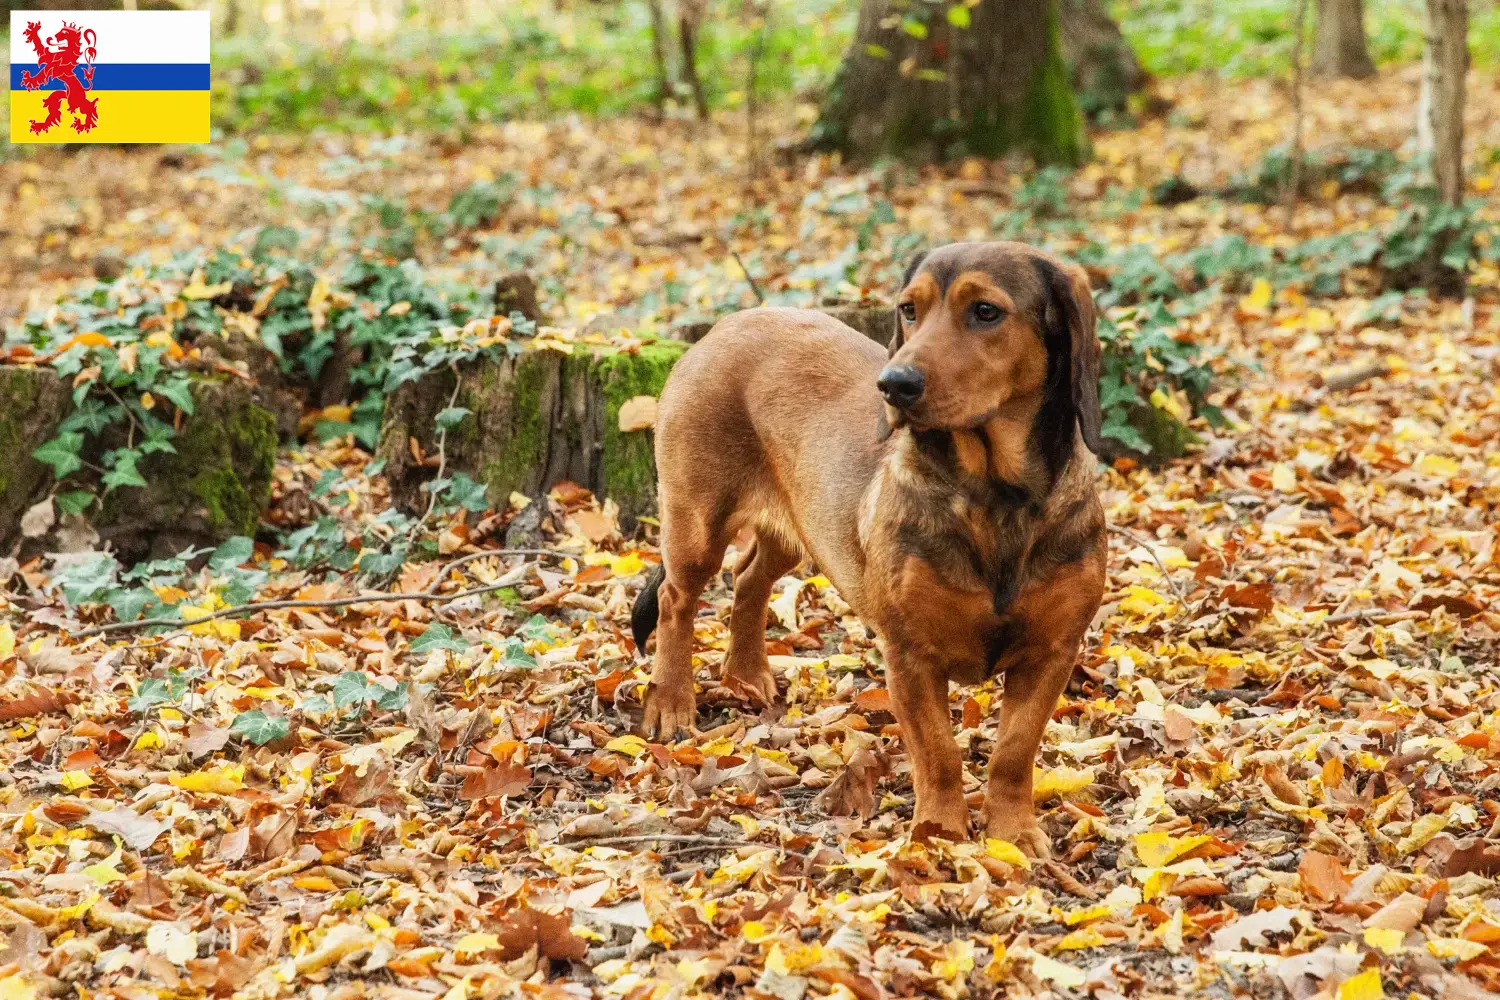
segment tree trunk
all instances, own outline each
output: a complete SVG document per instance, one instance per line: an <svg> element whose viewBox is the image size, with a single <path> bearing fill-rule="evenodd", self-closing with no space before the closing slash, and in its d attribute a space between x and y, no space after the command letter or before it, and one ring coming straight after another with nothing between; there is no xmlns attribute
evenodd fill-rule
<svg viewBox="0 0 1500 1000"><path fill-rule="evenodd" d="M1314 47L1311 68L1314 74L1327 77L1367 78L1375 74L1375 68L1368 51L1365 32L1363 0L1318 0Z"/></svg>
<svg viewBox="0 0 1500 1000"><path fill-rule="evenodd" d="M1125 111L1128 97L1144 88L1149 78L1100 0L1059 0L1060 38L1064 57L1070 70L1071 81L1081 110L1092 118L1106 112Z"/></svg>
<svg viewBox="0 0 1500 1000"><path fill-rule="evenodd" d="M861 159L887 154L918 160L960 155L995 156L1012 149L1028 150L1039 162L1076 164L1084 158L1086 140L1062 51L1057 0L981 0L976 6L911 4L900 0L864 0L854 41L832 85L822 115L810 138L812 145L841 149Z"/></svg>
<svg viewBox="0 0 1500 1000"><path fill-rule="evenodd" d="M1417 150L1419 155L1430 155L1434 181L1443 202L1456 207L1461 203L1463 192L1462 148L1466 74L1468 66L1467 34L1468 26L1467 0L1427 0L1425 10L1427 44L1424 54L1422 83L1417 122Z"/></svg>

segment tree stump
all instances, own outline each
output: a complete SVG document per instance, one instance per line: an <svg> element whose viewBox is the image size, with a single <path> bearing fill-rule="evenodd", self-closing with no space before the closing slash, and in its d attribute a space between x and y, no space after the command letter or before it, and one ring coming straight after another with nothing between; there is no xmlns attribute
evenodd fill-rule
<svg viewBox="0 0 1500 1000"><path fill-rule="evenodd" d="M427 508L428 494L422 487L436 474L440 453L436 415L450 403L470 411L444 438L440 456L447 477L460 472L485 485L490 503L502 508L513 491L536 497L563 480L575 482L619 504L622 526L630 531L641 516L656 512L656 476L652 430L621 431L619 409L636 396L658 397L672 367L688 346L671 340L644 344L637 354L579 344L569 356L552 350L532 350L498 360L478 360L455 372L445 370L400 387L389 396L379 450L395 504L416 515Z"/></svg>
<svg viewBox="0 0 1500 1000"><path fill-rule="evenodd" d="M33 450L57 435L59 424L72 412L73 403L65 382L51 368L0 367L0 552L9 553L20 540L19 518L28 507L54 493L90 488L103 498L85 513L93 529L126 561L174 554L192 545L214 545L233 535L253 535L269 499L278 439L275 414L259 402L256 387L244 379L202 375L193 379L194 415L186 419L179 434L170 440L176 453L159 452L146 456L138 467L147 487L124 486L103 495L97 473L85 467L56 482L51 468L33 458ZM106 436L87 439L81 457L97 467L102 452L123 443Z"/></svg>

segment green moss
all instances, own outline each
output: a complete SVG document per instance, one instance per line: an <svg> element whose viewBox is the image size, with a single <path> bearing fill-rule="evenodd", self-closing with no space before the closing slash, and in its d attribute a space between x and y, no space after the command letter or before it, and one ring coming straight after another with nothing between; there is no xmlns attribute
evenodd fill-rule
<svg viewBox="0 0 1500 1000"><path fill-rule="evenodd" d="M223 538L238 534L253 535L269 498L278 438L274 414L251 402L242 388L203 381L195 385L196 412L173 442L175 453L152 454L142 468L148 487L117 489L104 497L101 513L102 523L139 522L142 510L150 513L150 521L170 531L202 532L207 538Z"/></svg>
<svg viewBox="0 0 1500 1000"><path fill-rule="evenodd" d="M1018 138L1039 163L1077 165L1086 159L1087 153L1083 122L1071 85L1070 74L1062 54L1057 3L1053 0L1048 6L1045 58L1032 81L1020 111Z"/></svg>
<svg viewBox="0 0 1500 1000"><path fill-rule="evenodd" d="M29 453L23 454L27 442L23 438L23 428L27 414L31 412L36 402L35 382L33 376L18 368L0 369L0 498L4 498L12 483L11 475L31 459Z"/></svg>
<svg viewBox="0 0 1500 1000"><path fill-rule="evenodd" d="M501 384L501 366L484 366L477 388L464 397L468 408L476 412L488 408L484 401L498 399L508 391L511 401L509 434L498 457L485 465L479 478L487 485L490 502L503 507L511 492L523 489L543 458L547 432L546 422L541 411L542 393L548 365L555 364L555 359L543 355L547 352L529 352L516 358L508 387Z"/></svg>
<svg viewBox="0 0 1500 1000"><path fill-rule="evenodd" d="M606 405L604 428L603 477L604 495L615 500L626 514L633 516L655 505L656 479L652 434L643 431L624 433L619 430L619 411L625 402L638 395L659 396L672 368L688 346L677 342L664 341L645 345L638 354L613 353L600 355L596 363L597 376Z"/></svg>

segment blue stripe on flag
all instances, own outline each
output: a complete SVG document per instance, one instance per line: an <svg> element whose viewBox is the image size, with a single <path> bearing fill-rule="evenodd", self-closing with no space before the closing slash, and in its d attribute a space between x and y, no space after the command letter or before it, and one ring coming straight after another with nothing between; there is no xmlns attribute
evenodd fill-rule
<svg viewBox="0 0 1500 1000"><path fill-rule="evenodd" d="M130 90L141 91L164 90L210 90L210 65L205 64L97 64L90 90ZM10 68L10 90L26 90L21 77L23 71L34 74L40 69L37 63L25 64L12 64ZM63 89L64 81L52 79L42 89ZM84 79L84 66L77 66L73 71L82 83Z"/></svg>

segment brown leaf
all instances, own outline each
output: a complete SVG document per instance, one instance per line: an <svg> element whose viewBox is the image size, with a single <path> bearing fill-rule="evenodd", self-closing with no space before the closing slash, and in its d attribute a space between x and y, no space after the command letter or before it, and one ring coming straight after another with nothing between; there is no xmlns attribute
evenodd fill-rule
<svg viewBox="0 0 1500 1000"><path fill-rule="evenodd" d="M1500 873L1500 841L1478 837L1459 840L1446 836L1440 836L1428 845L1428 851L1438 859L1442 877L1452 878L1467 873L1475 873L1488 878Z"/></svg>
<svg viewBox="0 0 1500 1000"><path fill-rule="evenodd" d="M532 772L526 767L506 762L493 767L486 767L479 771L471 771L466 777L460 789L460 797L467 801L471 801L494 796L519 796L528 790L532 779Z"/></svg>
<svg viewBox="0 0 1500 1000"><path fill-rule="evenodd" d="M57 694L49 689L41 688L20 697L0 704L0 722L8 722L41 715L60 714L64 707Z"/></svg>
<svg viewBox="0 0 1500 1000"><path fill-rule="evenodd" d="M502 945L503 958L510 959L518 957L535 945L543 957L556 960L575 960L584 958L587 952L587 942L571 932L571 920L566 911L554 914L534 909L529 906L510 911L502 920L496 934Z"/></svg>
<svg viewBox="0 0 1500 1000"><path fill-rule="evenodd" d="M230 730L195 722L189 726L188 736L183 742L183 747L192 757L200 757L217 752L225 746L231 734Z"/></svg>
<svg viewBox="0 0 1500 1000"><path fill-rule="evenodd" d="M1169 706L1164 712L1164 730L1169 740L1176 742L1184 742L1191 738L1195 731L1195 722L1175 706Z"/></svg>
<svg viewBox="0 0 1500 1000"><path fill-rule="evenodd" d="M1428 901L1417 895L1408 892L1404 892L1395 899L1364 920L1363 926L1368 928L1392 929L1408 933L1419 925L1426 910Z"/></svg>
<svg viewBox="0 0 1500 1000"><path fill-rule="evenodd" d="M1317 851L1309 850L1304 852L1298 870L1304 889L1323 901L1335 901L1341 899L1350 889L1352 882L1345 873L1341 864L1337 858Z"/></svg>
<svg viewBox="0 0 1500 1000"><path fill-rule="evenodd" d="M857 752L852 756L844 770L817 797L816 802L827 814L836 816L857 815L866 818L873 814L876 804L874 792L878 781L885 771L885 764L867 747Z"/></svg>
<svg viewBox="0 0 1500 1000"><path fill-rule="evenodd" d="M1280 764L1269 764L1262 768L1262 777L1278 800L1292 805L1304 806L1308 803L1305 792L1286 775Z"/></svg>

